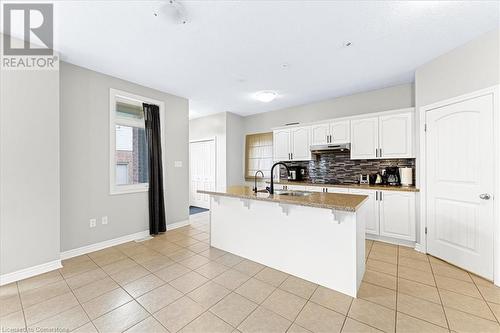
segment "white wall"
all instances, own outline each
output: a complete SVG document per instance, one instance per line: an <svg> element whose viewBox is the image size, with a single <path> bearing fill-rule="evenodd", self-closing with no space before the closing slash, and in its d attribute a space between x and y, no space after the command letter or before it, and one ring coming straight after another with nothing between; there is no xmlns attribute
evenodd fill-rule
<svg viewBox="0 0 500 333"><path fill-rule="evenodd" d="M417 106L424 106L439 101L471 92L495 85L500 82L500 67L499 63L500 55L500 39L499 30L497 29L481 36L423 65L416 70L415 79L415 93Z"/></svg>
<svg viewBox="0 0 500 333"><path fill-rule="evenodd" d="M227 144L226 148L229 153L227 156L227 186L236 185L240 185L244 183L244 165L243 156L245 147L244 124L244 118L238 115L228 112L226 116L226 134Z"/></svg>
<svg viewBox="0 0 500 333"><path fill-rule="evenodd" d="M59 72L44 70L20 70L6 71L2 70L0 74L0 275L46 263L59 259L60 240L60 218L59 129Z"/></svg>
<svg viewBox="0 0 500 333"><path fill-rule="evenodd" d="M67 63L61 63L61 185L61 252L130 234L148 229L148 192L116 195L109 195L109 89L114 88L165 102L166 117L165 122L163 155L166 167L164 181L164 188L166 200L167 224L188 220L188 100ZM99 219L103 216L108 216L108 225L98 224L96 228L89 229L89 218ZM183 161L183 168L174 168L174 161Z"/></svg>
<svg viewBox="0 0 500 333"><path fill-rule="evenodd" d="M282 109L264 113L248 116L244 118L244 130L246 134L264 132L270 131L272 127L277 127L296 122L303 123L339 117L356 115L361 114L410 107L414 107L414 89L413 84L404 84L386 88L339 97L315 103Z"/></svg>

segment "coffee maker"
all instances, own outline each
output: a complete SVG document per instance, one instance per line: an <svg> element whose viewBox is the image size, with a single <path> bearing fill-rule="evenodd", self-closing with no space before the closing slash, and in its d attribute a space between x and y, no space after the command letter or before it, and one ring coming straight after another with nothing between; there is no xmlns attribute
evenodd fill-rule
<svg viewBox="0 0 500 333"><path fill-rule="evenodd" d="M384 183L388 185L397 186L401 185L400 176L398 167L387 167L384 174L383 175Z"/></svg>

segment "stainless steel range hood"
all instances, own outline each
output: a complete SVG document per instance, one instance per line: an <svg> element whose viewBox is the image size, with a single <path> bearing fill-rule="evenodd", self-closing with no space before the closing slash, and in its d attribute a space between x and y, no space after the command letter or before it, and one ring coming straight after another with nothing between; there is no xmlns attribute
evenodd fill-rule
<svg viewBox="0 0 500 333"><path fill-rule="evenodd" d="M344 144L332 144L316 145L310 146L310 149L312 153L316 154L332 152L346 152L350 151L350 143L346 143Z"/></svg>

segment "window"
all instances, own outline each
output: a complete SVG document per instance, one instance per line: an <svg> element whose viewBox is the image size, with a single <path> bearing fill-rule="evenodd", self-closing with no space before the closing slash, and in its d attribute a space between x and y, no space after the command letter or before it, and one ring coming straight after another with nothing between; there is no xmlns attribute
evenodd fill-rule
<svg viewBox="0 0 500 333"><path fill-rule="evenodd" d="M115 194L147 191L149 178L148 171L148 149L144 126L143 103L149 103L159 105L161 115L163 108L163 103L116 90L110 89L110 193Z"/></svg>
<svg viewBox="0 0 500 333"><path fill-rule="evenodd" d="M265 179L270 179L270 171L273 161L273 132L268 133L261 133L248 135L246 136L245 157L245 177L247 180L254 179L255 172L259 170L263 171ZM258 177L262 177L259 173Z"/></svg>

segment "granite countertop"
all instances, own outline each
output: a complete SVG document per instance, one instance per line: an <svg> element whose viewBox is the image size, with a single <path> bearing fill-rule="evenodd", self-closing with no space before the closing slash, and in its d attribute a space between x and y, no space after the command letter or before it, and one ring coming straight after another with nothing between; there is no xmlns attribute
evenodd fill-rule
<svg viewBox="0 0 500 333"><path fill-rule="evenodd" d="M254 193L250 187L246 186L234 186L227 188L226 192L206 191L200 190L197 192L205 194L248 199L274 202L298 205L320 208L339 210L351 212L355 212L368 197L365 195L361 195L333 193L309 192L312 194L305 196L291 196L275 194L272 195L266 192L262 192Z"/></svg>
<svg viewBox="0 0 500 333"><path fill-rule="evenodd" d="M275 181L274 184L290 185L309 186L327 187L350 188L358 189L379 190L397 191L414 192L419 192L419 189L414 186L400 186L402 185L397 186L378 184L334 184L313 182L301 181L295 181L281 180L279 181ZM266 183L270 183L268 180Z"/></svg>

